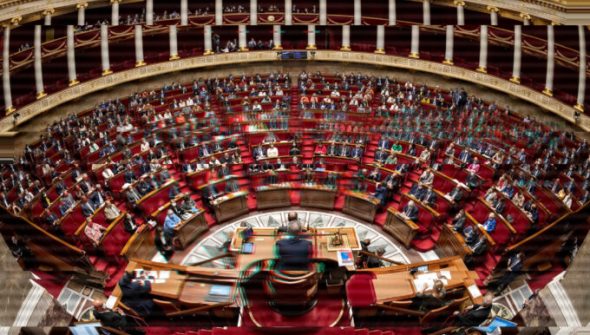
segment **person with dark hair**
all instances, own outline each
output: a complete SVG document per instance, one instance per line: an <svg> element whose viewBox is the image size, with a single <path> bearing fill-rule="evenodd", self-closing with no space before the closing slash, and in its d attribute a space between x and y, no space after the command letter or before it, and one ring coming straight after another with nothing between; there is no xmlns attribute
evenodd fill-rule
<svg viewBox="0 0 590 335"><path fill-rule="evenodd" d="M489 316L492 308L493 296L491 292L485 294L483 304L476 304L468 307L461 313L456 312L455 325L461 327L473 327L478 326L486 320Z"/></svg>
<svg viewBox="0 0 590 335"><path fill-rule="evenodd" d="M276 243L277 255L278 255L277 266L278 270L309 270L312 253L312 243L300 237L301 227L298 221L290 221L287 228L287 232L289 236L280 240Z"/></svg>
<svg viewBox="0 0 590 335"><path fill-rule="evenodd" d="M154 242L157 249L167 261L173 256L174 251L172 238L167 234L163 230L161 226L157 226L156 229L155 239Z"/></svg>
<svg viewBox="0 0 590 335"><path fill-rule="evenodd" d="M105 301L102 299L94 299L92 305L93 303L93 308L92 313L95 319L100 322L102 326L118 329L126 332L132 335L138 335L145 334L145 332L139 329L134 328L135 324L125 315L123 311L118 308L110 309L105 307Z"/></svg>
<svg viewBox="0 0 590 335"><path fill-rule="evenodd" d="M367 267L370 268L378 268L383 266L383 262L382 261L379 257L383 256L386 250L382 247L380 247L375 250L374 255L376 256L369 256L367 260Z"/></svg>
<svg viewBox="0 0 590 335"><path fill-rule="evenodd" d="M118 284L122 292L121 301L140 315L145 318L153 317L156 312L156 307L150 295L151 287L151 282L142 276L136 278L136 272L125 272Z"/></svg>

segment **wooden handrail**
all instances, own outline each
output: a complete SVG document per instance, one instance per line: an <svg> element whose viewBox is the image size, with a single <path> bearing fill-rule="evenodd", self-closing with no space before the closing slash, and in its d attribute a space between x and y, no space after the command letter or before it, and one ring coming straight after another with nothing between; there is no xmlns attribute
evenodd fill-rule
<svg viewBox="0 0 590 335"><path fill-rule="evenodd" d="M167 314L168 317L176 317L190 315L200 312L211 310L216 308L220 308L229 306L233 304L233 302L226 302L222 303L219 303L210 305L202 306L180 311Z"/></svg>
<svg viewBox="0 0 590 335"><path fill-rule="evenodd" d="M360 250L359 253L360 254L366 255L372 257L394 264L399 265L404 265L405 263L400 262L392 260L388 258L383 257L370 252L365 252L367 251Z"/></svg>
<svg viewBox="0 0 590 335"><path fill-rule="evenodd" d="M194 263L186 264L186 266L200 266L207 263L220 259L233 256L233 254L231 253L225 253L205 260Z"/></svg>

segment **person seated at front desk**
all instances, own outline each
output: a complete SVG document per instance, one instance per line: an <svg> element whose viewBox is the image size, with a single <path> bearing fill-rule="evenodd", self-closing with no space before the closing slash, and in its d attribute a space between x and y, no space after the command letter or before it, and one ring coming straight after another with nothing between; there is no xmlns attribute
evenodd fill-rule
<svg viewBox="0 0 590 335"><path fill-rule="evenodd" d="M275 267L281 271L308 271L310 268L312 253L312 243L309 241L304 239L300 236L301 232L301 224L296 220L288 222L287 232L288 236L276 242L276 247L278 259Z"/></svg>
<svg viewBox="0 0 590 335"><path fill-rule="evenodd" d="M489 316L492 309L493 293L489 292L484 295L483 302L480 306L480 304L471 305L461 312L455 312L455 316L454 325L461 327L474 327L478 326L486 320Z"/></svg>
<svg viewBox="0 0 590 335"><path fill-rule="evenodd" d="M128 317L118 308L114 309L110 309L105 306L105 301L102 299L94 299L93 302L93 308L92 313L95 319L100 322L101 326L108 327L118 329L128 333L132 335L136 335L145 334L142 330L131 328L135 326L134 322L128 319Z"/></svg>
<svg viewBox="0 0 590 335"><path fill-rule="evenodd" d="M484 223L480 225L488 232L489 233L490 233L494 231L496 227L496 217L494 213L490 213L488 217Z"/></svg>
<svg viewBox="0 0 590 335"><path fill-rule="evenodd" d="M174 229L182 220L174 211L171 207L169 210L168 208L167 214L164 220L164 229L163 227L164 232L168 237L172 238L174 235Z"/></svg>
<svg viewBox="0 0 590 335"><path fill-rule="evenodd" d="M375 191L372 195L376 198L380 200L379 205L380 207L384 207L386 205L387 197L388 190L384 183L380 182L378 182L375 187Z"/></svg>
<svg viewBox="0 0 590 335"><path fill-rule="evenodd" d="M383 247L380 247L376 249L374 255L376 256L368 256L366 263L366 267L369 268L377 268L382 267L384 266L383 261L378 257L383 257L385 250Z"/></svg>
<svg viewBox="0 0 590 335"><path fill-rule="evenodd" d="M424 312L439 308L444 306L448 304L446 297L446 291L444 287L444 283L439 278L433 281L433 286L430 290L425 282L424 286L421 289L412 300L412 306L419 310Z"/></svg>

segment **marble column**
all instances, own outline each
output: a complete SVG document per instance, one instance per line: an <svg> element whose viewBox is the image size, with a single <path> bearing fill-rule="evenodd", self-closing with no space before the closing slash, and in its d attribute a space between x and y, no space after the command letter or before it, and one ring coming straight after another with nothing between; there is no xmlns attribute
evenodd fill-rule
<svg viewBox="0 0 590 335"><path fill-rule="evenodd" d="M34 66L35 82L37 97L39 99L45 96L43 80L42 63L41 37L42 31L42 25L35 25L34 32Z"/></svg>
<svg viewBox="0 0 590 335"><path fill-rule="evenodd" d="M109 52L108 33L108 26L103 24L100 28L100 35L101 39L100 43L101 47L101 55L102 67L103 73L102 71L103 76L106 75L111 74L112 72L110 68Z"/></svg>
<svg viewBox="0 0 590 335"><path fill-rule="evenodd" d="M499 25L498 24L498 11L499 11L497 7L489 6L487 8L490 13L490 25L495 26Z"/></svg>
<svg viewBox="0 0 590 335"><path fill-rule="evenodd" d="M388 0L388 21L389 25L396 25L396 0Z"/></svg>
<svg viewBox="0 0 590 335"><path fill-rule="evenodd" d="M488 45L488 26L484 25L482 25L480 29L480 48L479 61L479 65L477 69L478 72L487 73L487 67Z"/></svg>
<svg viewBox="0 0 590 335"><path fill-rule="evenodd" d="M444 64L453 65L454 42L454 26L452 25L447 25L446 28L446 41L445 54L445 58L443 62Z"/></svg>
<svg viewBox="0 0 590 335"><path fill-rule="evenodd" d="M67 62L68 70L69 86L77 85L79 82L77 79L75 59L75 47L74 30L74 26L68 24L67 29Z"/></svg>
<svg viewBox="0 0 590 335"><path fill-rule="evenodd" d="M258 9L257 4L257 0L250 0L250 24L253 25L257 25L257 15L258 15L257 11Z"/></svg>
<svg viewBox="0 0 590 335"><path fill-rule="evenodd" d="M545 88L543 92L547 95L552 96L553 94L554 64L554 56L555 52L554 43L554 27L551 25L547 25L547 56L546 75L546 79Z"/></svg>
<svg viewBox="0 0 590 335"><path fill-rule="evenodd" d="M238 28L238 41L239 51L248 51L247 42L247 38L246 25L239 25Z"/></svg>
<svg viewBox="0 0 590 335"><path fill-rule="evenodd" d="M362 23L362 7L361 0L354 0L354 20L353 24L356 25L361 25Z"/></svg>
<svg viewBox="0 0 590 335"><path fill-rule="evenodd" d="M579 66L579 78L577 98L577 102L575 106L576 109L582 112L584 111L585 94L586 74L587 63L586 62L586 49L585 30L585 26L578 26L579 40L579 53L580 57Z"/></svg>
<svg viewBox="0 0 590 335"><path fill-rule="evenodd" d="M341 51L349 51L351 50L350 45L350 26L348 25L342 25L342 40Z"/></svg>
<svg viewBox="0 0 590 335"><path fill-rule="evenodd" d="M430 0L423 0L423 24L425 25L429 25L431 24L430 5Z"/></svg>
<svg viewBox="0 0 590 335"><path fill-rule="evenodd" d="M52 14L56 11L53 9L48 9L43 12L44 18L44 25L47 26L51 26L52 18Z"/></svg>
<svg viewBox="0 0 590 335"><path fill-rule="evenodd" d="M319 0L319 24L322 25L327 25L327 0Z"/></svg>
<svg viewBox="0 0 590 335"><path fill-rule="evenodd" d="M85 8L89 5L86 3L80 3L76 5L76 7L78 10L77 22L78 26L83 26L86 24L85 15Z"/></svg>
<svg viewBox="0 0 590 335"><path fill-rule="evenodd" d="M465 2L461 0L455 0L454 3L456 5L457 9L457 25L464 25L465 23L464 10Z"/></svg>
<svg viewBox="0 0 590 335"><path fill-rule="evenodd" d="M376 48L375 53L382 54L384 54L385 32L385 26L383 25L379 25L375 28L377 29L376 44Z"/></svg>
<svg viewBox="0 0 590 335"><path fill-rule="evenodd" d="M9 48L10 44L10 34L11 28L8 26L4 28L3 51L3 65L2 69L3 75L2 74L3 84L3 88L4 100L6 108L6 113L8 114L12 113L15 109L12 104L11 88L10 77L10 52Z"/></svg>
<svg viewBox="0 0 590 335"><path fill-rule="evenodd" d="M214 54L213 48L212 45L212 29L210 25L205 25L204 28L204 49L205 47L204 55L209 55Z"/></svg>
<svg viewBox="0 0 590 335"><path fill-rule="evenodd" d="M223 0L215 0L215 25L219 25L217 26L223 25Z"/></svg>
<svg viewBox="0 0 590 335"><path fill-rule="evenodd" d="M281 25L273 25L273 42L274 46L273 50L282 50L281 37Z"/></svg>
<svg viewBox="0 0 590 335"><path fill-rule="evenodd" d="M134 33L135 41L135 47L136 63L136 67L142 66L146 64L144 60L143 45L143 36L142 25L135 25L135 35Z"/></svg>
<svg viewBox="0 0 590 335"><path fill-rule="evenodd" d="M116 26L120 25L119 24L119 4L121 0L111 0L111 25Z"/></svg>
<svg viewBox="0 0 590 335"><path fill-rule="evenodd" d="M306 48L308 50L313 50L317 49L316 44L316 36L315 25L308 25L308 29L307 33L308 37L308 44Z"/></svg>
<svg viewBox="0 0 590 335"><path fill-rule="evenodd" d="M510 80L511 81L518 84L520 83L521 59L522 55L522 25L514 25L514 46L513 63L513 67L512 76Z"/></svg>
<svg viewBox="0 0 590 335"><path fill-rule="evenodd" d="M169 43L170 53L169 60L175 60L180 58L178 54L177 39L177 29L176 25L170 25L169 28Z"/></svg>
<svg viewBox="0 0 590 335"><path fill-rule="evenodd" d="M147 25L153 25L154 23L154 19L153 0L146 0L146 4L145 23Z"/></svg>
<svg viewBox="0 0 590 335"><path fill-rule="evenodd" d="M180 23L183 27L184 26L188 25L188 0L181 0L180 3Z"/></svg>
<svg viewBox="0 0 590 335"><path fill-rule="evenodd" d="M293 7L292 0L285 0L285 10L284 8L285 14L285 20L284 18L285 25L292 25L292 13Z"/></svg>
<svg viewBox="0 0 590 335"><path fill-rule="evenodd" d="M411 28L411 51L409 57L412 58L419 58L419 31L420 27L417 25L413 25Z"/></svg>

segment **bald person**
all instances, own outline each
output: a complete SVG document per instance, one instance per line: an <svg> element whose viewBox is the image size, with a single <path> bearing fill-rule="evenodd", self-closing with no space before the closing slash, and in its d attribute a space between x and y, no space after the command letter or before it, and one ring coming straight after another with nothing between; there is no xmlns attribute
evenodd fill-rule
<svg viewBox="0 0 590 335"><path fill-rule="evenodd" d="M285 270L296 270L305 271L309 270L309 267L312 254L312 243L309 241L301 238L301 224L296 220L288 222L287 231L288 236L280 240L276 244L276 253L278 257L277 268L282 271Z"/></svg>

